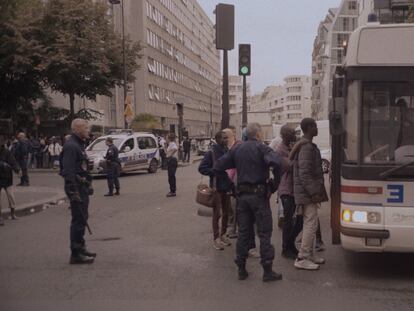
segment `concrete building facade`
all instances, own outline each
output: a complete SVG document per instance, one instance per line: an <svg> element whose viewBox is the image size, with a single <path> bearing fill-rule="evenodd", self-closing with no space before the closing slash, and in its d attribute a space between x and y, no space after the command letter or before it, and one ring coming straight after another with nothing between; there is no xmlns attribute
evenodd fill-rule
<svg viewBox="0 0 414 311"><path fill-rule="evenodd" d="M230 114L235 114L241 112L242 112L243 87L243 80L242 76L229 76L229 104ZM250 87L250 83L248 81L246 84L247 106L249 106L251 101Z"/></svg>
<svg viewBox="0 0 414 311"><path fill-rule="evenodd" d="M221 121L220 75L220 52L215 48L214 41L215 33L212 22L196 0L124 0L124 20L125 32L131 40L141 43L144 48L141 52L142 57L139 61L141 68L135 73L136 81L128 85L128 95L131 100L133 110L135 114L148 113L153 115L159 119L162 129L167 130L174 129L177 133L178 123L178 104L183 106L184 129L192 136L209 136L211 131L218 129ZM87 108L96 110L102 114L100 118L92 123L105 127L115 128L124 128L124 99L122 87L113 88L113 97L98 96L97 101L92 101L76 98L75 109ZM115 30L121 34L122 30L121 5L114 5L105 0L98 0L108 4L108 13L113 19ZM52 94L55 105L67 108L69 100L58 94Z"/></svg>
<svg viewBox="0 0 414 311"><path fill-rule="evenodd" d="M327 15L327 31L323 33L320 39L320 25L319 27L314 46L314 50L312 64L315 69L315 76L313 76L314 81L313 90L315 93L312 97L312 115L319 120L324 120L328 119L330 105L332 101L332 88L333 76L337 66L341 65L344 59L345 53L345 45L351 33L358 27L358 20L359 16L358 3L356 0L342 0L338 9L330 9ZM324 50L319 49L321 40L324 44ZM320 88L315 85L317 80Z"/></svg>
<svg viewBox="0 0 414 311"><path fill-rule="evenodd" d="M359 25L365 25L368 21L368 16L373 13L377 15L378 20L381 24L398 23L405 23L409 17L410 13L410 8L414 3L410 0L358 0L359 12Z"/></svg>
<svg viewBox="0 0 414 311"><path fill-rule="evenodd" d="M294 75L284 78L284 85L269 86L260 94L253 96L249 109L249 113L266 113L269 117L271 124L287 124L294 128L299 124L303 118L311 116L311 79L309 76L301 75ZM265 120L262 114L259 119L258 116L254 116L255 119L260 120ZM266 118L266 124L262 125L269 125ZM250 123L251 119L247 119Z"/></svg>

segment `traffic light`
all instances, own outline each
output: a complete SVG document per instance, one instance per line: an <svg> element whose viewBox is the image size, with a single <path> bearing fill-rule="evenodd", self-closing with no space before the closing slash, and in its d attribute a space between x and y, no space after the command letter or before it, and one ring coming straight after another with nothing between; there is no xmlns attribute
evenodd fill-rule
<svg viewBox="0 0 414 311"><path fill-rule="evenodd" d="M235 17L234 9L234 5L222 4L218 4L214 12L216 16L216 22L215 26L216 36L215 45L216 43L216 49L223 50L232 50L234 47L234 15Z"/></svg>
<svg viewBox="0 0 414 311"><path fill-rule="evenodd" d="M251 72L251 48L250 44L240 44L239 47L239 75L244 76L250 76Z"/></svg>

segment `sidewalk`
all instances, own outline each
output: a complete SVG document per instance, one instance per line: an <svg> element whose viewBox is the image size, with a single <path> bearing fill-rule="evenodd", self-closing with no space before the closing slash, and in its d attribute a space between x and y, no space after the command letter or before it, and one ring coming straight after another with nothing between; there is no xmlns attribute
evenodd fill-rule
<svg viewBox="0 0 414 311"><path fill-rule="evenodd" d="M15 195L16 203L16 216L23 216L44 210L52 206L55 206L64 203L66 199L66 196L63 190L55 188L47 187L41 187L32 186L28 187L15 187L14 191ZM10 211L6 195L3 194L1 202L2 206L2 213L3 217L7 219L10 215Z"/></svg>

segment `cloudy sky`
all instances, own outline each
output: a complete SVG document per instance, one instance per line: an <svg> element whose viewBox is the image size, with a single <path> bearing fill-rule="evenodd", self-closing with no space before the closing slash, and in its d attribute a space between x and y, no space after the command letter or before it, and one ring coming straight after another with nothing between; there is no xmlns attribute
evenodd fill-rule
<svg viewBox="0 0 414 311"><path fill-rule="evenodd" d="M326 16L328 8L339 6L341 0L221 0L197 0L214 22L213 10L218 2L223 3L234 4L236 17L235 28L236 35L235 42L235 49L229 53L229 74L238 74L238 62L237 57L239 43L250 43L252 47L252 75L249 79L254 93L260 92L268 85L281 83L284 77L291 74L305 74L310 75L311 69L311 56L314 40L319 22Z"/></svg>

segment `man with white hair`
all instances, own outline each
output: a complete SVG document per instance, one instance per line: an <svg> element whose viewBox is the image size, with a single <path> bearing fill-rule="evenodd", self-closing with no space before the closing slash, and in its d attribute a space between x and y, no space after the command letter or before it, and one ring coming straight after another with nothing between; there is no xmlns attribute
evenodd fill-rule
<svg viewBox="0 0 414 311"><path fill-rule="evenodd" d="M91 178L88 171L88 159L85 150L85 142L89 135L89 125L87 121L82 119L76 119L72 121L72 135L65 143L63 149L62 170L61 174L65 181L65 191L70 201L70 205L72 218L70 229L70 247L71 251L70 264L88 264L93 263L97 253L92 253L87 250L84 237L86 227L89 229L87 221L88 217L89 196L93 194L93 190L91 186Z"/></svg>
<svg viewBox="0 0 414 311"><path fill-rule="evenodd" d="M271 196L277 189L277 182L271 182L269 172L271 167L276 181L280 180L283 162L277 153L263 143L263 133L260 125L256 123L247 124L246 131L247 141L240 144L216 161L214 167L214 171L221 172L233 168L237 168L237 187L236 194L238 202L237 207L237 214L239 229L239 233L236 250L236 258L235 262L238 267L238 274L239 280L245 280L248 276L246 269L246 261L248 257L248 252L251 247L251 240L254 233L253 226L256 221L258 234L260 241L260 248L261 262L264 271L263 278L263 282L277 281L282 279L282 275L273 271L274 248L271 242L271 238L273 229L272 214L269 200Z"/></svg>

